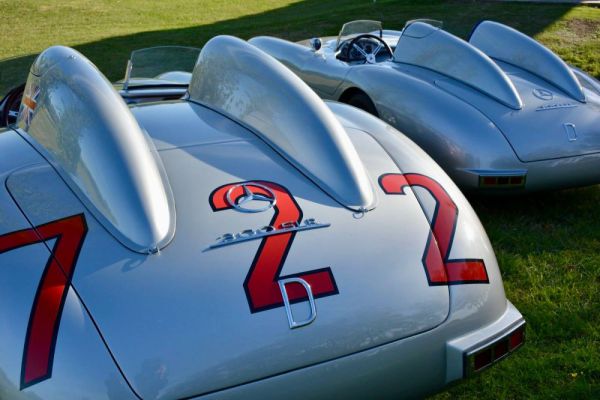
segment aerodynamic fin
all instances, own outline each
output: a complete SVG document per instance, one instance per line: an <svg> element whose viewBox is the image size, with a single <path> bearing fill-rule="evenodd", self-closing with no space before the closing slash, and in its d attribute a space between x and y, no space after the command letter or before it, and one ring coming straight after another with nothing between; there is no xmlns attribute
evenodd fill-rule
<svg viewBox="0 0 600 400"><path fill-rule="evenodd" d="M124 102L109 82L91 62L75 50L60 46L54 46L41 53L32 66L26 85L17 124L19 133L50 162L81 201L94 215L119 241L132 250L144 253L154 253L169 243L174 233L175 225L174 204L170 187L159 158L146 134L140 127Z"/></svg>
<svg viewBox="0 0 600 400"><path fill-rule="evenodd" d="M517 91L509 77L502 71L498 65L480 50L459 38L427 23L417 21L407 26L401 36L394 52L394 61L414 65L435 71L467 84L492 98L509 107L518 110L524 106Z"/></svg>
<svg viewBox="0 0 600 400"><path fill-rule="evenodd" d="M210 40L203 48L194 70L189 89L189 98L219 111L249 128L332 197L345 206L352 209L368 209L373 207L375 197L373 186L357 153L344 128L329 109L307 85L279 62L254 46L234 37L219 36Z"/></svg>
<svg viewBox="0 0 600 400"><path fill-rule="evenodd" d="M479 49L490 57L494 59L509 63L526 70L548 81L564 91L575 100L582 102L586 101L585 95L580 84L571 68L559 57L550 50L535 40L508 26L492 21L483 21L476 26L468 42Z"/></svg>

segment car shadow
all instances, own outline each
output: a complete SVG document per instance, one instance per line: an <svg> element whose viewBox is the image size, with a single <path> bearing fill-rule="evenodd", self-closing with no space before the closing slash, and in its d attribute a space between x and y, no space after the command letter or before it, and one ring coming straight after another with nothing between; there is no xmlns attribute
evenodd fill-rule
<svg viewBox="0 0 600 400"><path fill-rule="evenodd" d="M487 232L493 239L494 247L510 253L525 254L540 252L548 252L553 253L567 250L590 251L597 249L600 238L600 222L597 205L600 201L600 184L586 187L510 196L485 196L468 194L468 199L480 218Z"/></svg>
<svg viewBox="0 0 600 400"><path fill-rule="evenodd" d="M510 25L529 35L535 35L560 18L571 9L573 5L542 5L519 3L503 4L495 2L449 1L418 2L402 1L357 2L350 0L305 0L257 14L201 25L182 28L141 32L107 38L73 46L87 57L112 81L122 78L127 60L132 50L160 45L176 45L200 47L213 36L225 34L232 35L246 39L258 35L274 35L290 40L299 40L315 36L336 35L343 23L355 19L370 19L381 20L388 29L400 29L407 20L425 17L444 21L445 29L464 38L468 37L473 26L482 19L493 19ZM0 97L26 80L27 72L37 54L29 54L0 61Z"/></svg>

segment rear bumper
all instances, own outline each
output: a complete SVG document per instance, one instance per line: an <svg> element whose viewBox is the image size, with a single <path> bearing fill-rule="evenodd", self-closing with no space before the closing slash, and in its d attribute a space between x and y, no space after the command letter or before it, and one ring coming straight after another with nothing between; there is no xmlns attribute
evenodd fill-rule
<svg viewBox="0 0 600 400"><path fill-rule="evenodd" d="M520 193L560 189L592 185L600 183L600 153L531 162L526 163L516 162L512 165L496 169L463 169L453 171L453 178L462 189L469 191L490 194L501 194ZM524 185L518 186L509 186L499 185L495 187L481 185L481 176L510 176L515 175L524 175Z"/></svg>
<svg viewBox="0 0 600 400"><path fill-rule="evenodd" d="M280 398L295 399L320 398L419 398L438 391L451 382L463 377L465 366L465 353L493 343L524 323L523 317L513 305L507 301L506 309L498 319L483 327L467 332L456 322L444 324L430 331L372 349L319 364L270 377L250 383L208 394L201 398L228 399L257 398L273 399Z"/></svg>
<svg viewBox="0 0 600 400"><path fill-rule="evenodd" d="M496 363L521 347L523 340L515 345L507 343L519 333L524 333L525 321L517 309L509 302L505 313L501 318L486 326L456 339L447 342L446 375L446 383L469 376L484 369ZM474 356L489 350L491 356L488 363L478 368L473 368L472 361ZM499 344L506 344L506 350L501 354L493 354L494 348Z"/></svg>
<svg viewBox="0 0 600 400"><path fill-rule="evenodd" d="M528 175L526 187L526 191L537 191L551 189L557 189L590 185L600 183L600 153L596 153L587 155L526 163L528 171Z"/></svg>

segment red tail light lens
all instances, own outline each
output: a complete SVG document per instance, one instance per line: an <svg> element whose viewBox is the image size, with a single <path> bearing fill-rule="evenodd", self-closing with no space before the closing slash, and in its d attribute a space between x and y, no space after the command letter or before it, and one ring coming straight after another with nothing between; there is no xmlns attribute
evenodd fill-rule
<svg viewBox="0 0 600 400"><path fill-rule="evenodd" d="M523 185L524 183L524 177L522 176L515 176L510 178L510 184L513 185Z"/></svg>
<svg viewBox="0 0 600 400"><path fill-rule="evenodd" d="M490 349L486 349L479 353L474 356L473 362L474 370L475 372L480 370L492 364L492 350Z"/></svg>
<svg viewBox="0 0 600 400"><path fill-rule="evenodd" d="M480 187L481 186L492 186L497 184L497 178L495 177L481 177Z"/></svg>
<svg viewBox="0 0 600 400"><path fill-rule="evenodd" d="M524 342L525 337L524 332L524 327L517 330L511 334L509 342L510 344L510 351L512 351L516 349L521 346Z"/></svg>
<svg viewBox="0 0 600 400"><path fill-rule="evenodd" d="M495 175L491 176L479 176L479 186L483 188L516 188L525 186L526 176L524 175L518 175L498 176Z"/></svg>
<svg viewBox="0 0 600 400"><path fill-rule="evenodd" d="M509 343L507 340L503 340L505 341L500 342L494 346L493 351L494 357L494 361L497 361L506 355L509 351Z"/></svg>
<svg viewBox="0 0 600 400"><path fill-rule="evenodd" d="M465 376L478 372L501 360L523 345L525 338L525 323L515 329L480 348L468 352L464 354Z"/></svg>

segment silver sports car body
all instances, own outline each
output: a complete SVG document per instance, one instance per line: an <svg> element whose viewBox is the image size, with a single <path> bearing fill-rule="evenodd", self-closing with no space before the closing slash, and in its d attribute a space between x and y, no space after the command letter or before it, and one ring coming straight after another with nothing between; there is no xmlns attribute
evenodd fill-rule
<svg viewBox="0 0 600 400"><path fill-rule="evenodd" d="M493 250L475 213L453 182L416 144L382 121L349 105L322 101L308 86L276 60L243 40L222 36L209 40L197 60L185 98L126 105L119 93L85 57L70 48L52 47L41 54L31 68L16 126L0 130L0 358L0 399L141 399L355 398L418 398L481 370L514 352L524 341L524 319L506 298Z"/></svg>
<svg viewBox="0 0 600 400"><path fill-rule="evenodd" d="M490 21L481 22L474 28L467 42L442 30L436 21L417 20L407 23L402 31L384 30L377 21L356 21L345 24L338 36L294 43L271 37L255 37L249 42L276 58L291 69L322 97L354 105L378 116L411 138L439 163L458 185L465 189L491 193L511 193L586 185L600 182L600 82L581 71L568 65L541 44L512 28Z"/></svg>

